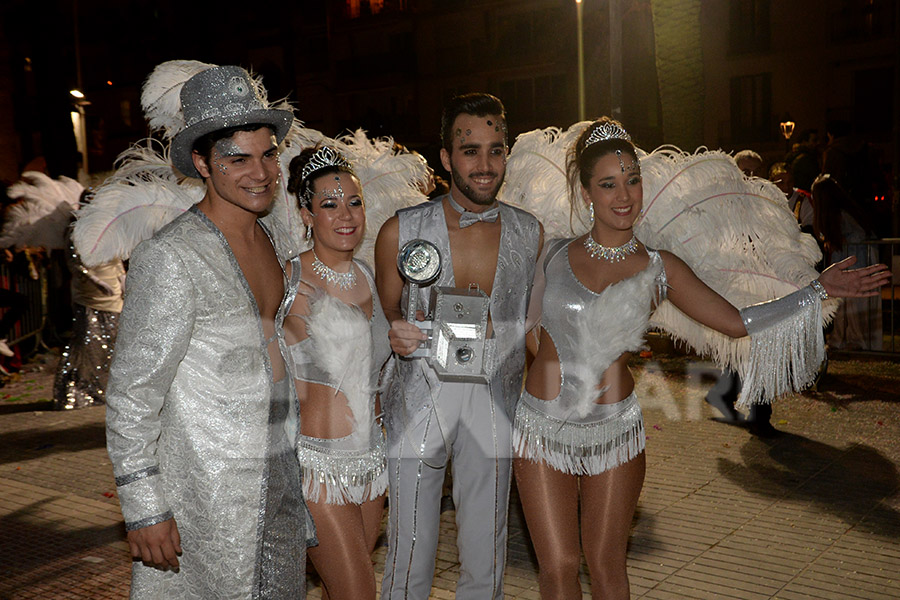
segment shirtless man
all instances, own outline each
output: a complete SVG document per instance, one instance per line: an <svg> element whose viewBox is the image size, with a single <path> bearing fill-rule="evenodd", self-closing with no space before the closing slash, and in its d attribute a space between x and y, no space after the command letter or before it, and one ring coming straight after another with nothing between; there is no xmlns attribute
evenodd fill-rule
<svg viewBox="0 0 900 600"><path fill-rule="evenodd" d="M171 155L174 166L186 175L203 179L207 191L203 199L135 249L131 259L128 285L108 391L107 442L134 561L131 597L274 598L305 598L305 552L310 523L301 492L300 471L287 427L293 394L292 378L286 376L279 313L285 289L286 240L275 223L258 218L270 207L278 186L279 168L277 145L285 136L294 116L288 111L269 109L263 97L257 95L246 71L238 67L213 67L194 76L182 87L181 102L187 126L173 138Z"/></svg>
<svg viewBox="0 0 900 600"><path fill-rule="evenodd" d="M443 269L434 286L478 287L490 297L489 343L494 345L495 358L489 383L441 382L424 359L398 358L396 373L385 402L388 441L389 501L388 549L381 598L428 599L434 572L442 489L447 461L451 461L461 569L455 597L462 599L503 598L502 577L505 564L507 511L511 464L511 418L521 386L525 357L525 313L536 260L542 244L542 227L532 215L495 200L505 174L508 147L505 113L501 101L487 94L469 94L451 99L442 116L442 164L452 175L450 193L420 205L402 210L383 225L376 243L376 283L390 326L391 347L400 357L410 355L425 337L419 328L403 319L401 305L404 283L397 268L398 250L408 241L421 237L437 245L443 259ZM418 290L420 307L431 294L431 285Z"/></svg>

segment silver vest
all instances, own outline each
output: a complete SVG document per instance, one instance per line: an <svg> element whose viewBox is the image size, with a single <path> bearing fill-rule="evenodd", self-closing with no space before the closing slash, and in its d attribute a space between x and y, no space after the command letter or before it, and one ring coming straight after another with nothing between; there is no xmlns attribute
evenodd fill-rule
<svg viewBox="0 0 900 600"><path fill-rule="evenodd" d="M500 202L501 235L497 265L490 302L490 313L495 337L487 342L495 344L491 383L492 397L512 416L521 387L525 360L525 318L537 257L540 251L540 225L532 214ZM385 404L388 427L402 427L400 410L404 407L409 417L430 404L432 398L438 395L441 383L424 359L397 359L397 370ZM412 239L423 238L435 244L441 252L444 266L439 278L433 285L455 287L449 238L443 208L442 197L398 211L399 248ZM424 307L431 294L432 286L419 288L419 305ZM405 285L402 304L405 308L408 289Z"/></svg>

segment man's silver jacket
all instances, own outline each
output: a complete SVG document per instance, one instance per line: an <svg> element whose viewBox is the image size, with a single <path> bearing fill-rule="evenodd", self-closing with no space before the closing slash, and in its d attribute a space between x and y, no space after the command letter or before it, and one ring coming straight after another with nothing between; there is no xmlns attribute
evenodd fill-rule
<svg viewBox="0 0 900 600"><path fill-rule="evenodd" d="M180 573L165 572L134 562L132 598L213 598L300 597L305 587L303 566L292 563L305 558L305 543L312 527L300 491L299 466L292 450L296 431L285 431L289 411L296 412L296 398L290 376L276 386L258 309L252 292L223 234L195 206L137 247L131 258L125 301L107 396L107 442L127 530L132 530L175 518L181 537L183 550ZM274 221L261 221L284 265L289 242ZM290 589L277 591L273 579L284 579ZM289 303L286 299L276 319L276 331L280 333L280 318ZM283 334L276 337L284 357ZM294 429L298 422L295 412L291 420Z"/></svg>

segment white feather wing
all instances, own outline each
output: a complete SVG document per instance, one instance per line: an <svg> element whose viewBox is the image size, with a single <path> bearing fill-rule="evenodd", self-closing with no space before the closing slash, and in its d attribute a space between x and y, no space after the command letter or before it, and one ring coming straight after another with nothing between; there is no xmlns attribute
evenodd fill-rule
<svg viewBox="0 0 900 600"><path fill-rule="evenodd" d="M150 238L157 231L202 198L205 193L205 186L198 179L188 178L179 183L178 176L165 156L154 150L152 146L134 146L119 156L118 169L94 194L92 200L78 211L73 236L73 241L85 265L90 267L118 259L126 260L140 242Z"/></svg>
<svg viewBox="0 0 900 600"><path fill-rule="evenodd" d="M822 256L813 238L801 232L782 192L770 182L756 178L746 179L730 156L720 151L700 150L692 155L673 148L662 148L640 158L644 185L644 214L635 227L636 236L647 246L667 250L683 259L701 279L738 308L784 296L807 284L818 275L813 266ZM748 359L749 339L732 339L694 321L666 301L652 316L651 324L686 342L700 352L714 357L718 362L736 366L744 365ZM825 321L834 313L837 302L830 301L822 308Z"/></svg>
<svg viewBox="0 0 900 600"><path fill-rule="evenodd" d="M567 190L566 171L566 154L577 138L590 123L581 121L564 130L554 127L531 131L518 136L508 158L505 183L499 195L500 200L527 210L536 216L545 228L545 239L566 238L585 233L589 227L588 210L578 202L577 211L573 214Z"/></svg>
<svg viewBox="0 0 900 600"><path fill-rule="evenodd" d="M75 180L65 177L54 180L42 172L27 171L22 174L22 179L8 188L7 195L18 202L7 209L0 237L0 247L43 247L49 249L66 248L65 233L72 215L77 208L80 196L84 188Z"/></svg>
<svg viewBox="0 0 900 600"><path fill-rule="evenodd" d="M649 247L672 252L684 260L701 279L739 308L788 294L809 283L817 275L813 265L821 258L818 246L813 238L801 232L782 192L767 180L745 178L728 154L702 149L692 155L668 146L649 154L639 151L644 187L644 215L635 226L636 237ZM587 232L587 213L570 215L565 168L565 154L588 123L581 122L564 131L553 127L519 135L509 157L503 200L532 212L545 226L546 238L569 237ZM666 331L723 364L742 366L748 361L749 339L734 340L694 321L666 301L653 313L650 324ZM832 316L838 302L829 299L823 306L823 323Z"/></svg>

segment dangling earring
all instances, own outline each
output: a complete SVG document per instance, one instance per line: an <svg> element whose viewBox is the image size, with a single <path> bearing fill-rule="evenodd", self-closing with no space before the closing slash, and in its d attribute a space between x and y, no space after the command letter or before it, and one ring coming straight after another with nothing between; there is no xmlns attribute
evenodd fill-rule
<svg viewBox="0 0 900 600"><path fill-rule="evenodd" d="M593 225L595 218L593 202L589 203L589 207L590 219L591 225Z"/></svg>
<svg viewBox="0 0 900 600"><path fill-rule="evenodd" d="M312 225L307 225L305 234L305 238L306 242L310 242L312 238Z"/></svg>

